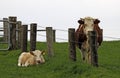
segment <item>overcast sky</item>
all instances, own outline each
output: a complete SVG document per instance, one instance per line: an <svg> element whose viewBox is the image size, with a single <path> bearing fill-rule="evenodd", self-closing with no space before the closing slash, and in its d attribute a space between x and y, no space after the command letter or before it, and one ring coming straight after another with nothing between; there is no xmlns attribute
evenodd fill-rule
<svg viewBox="0 0 120 78"><path fill-rule="evenodd" d="M76 22L81 18L83 17L90 16L96 18L97 18L101 21L99 25L103 29L104 35L104 40L108 39L110 39L105 36L112 37L120 38L120 0L0 0L0 19L2 19L4 17L13 16L17 16L18 20L22 20L23 24L29 24L33 22L39 23L38 24L39 26L48 27L46 26L51 26L55 29L59 29L68 30L68 28L73 28L77 29L78 25L80 25ZM61 34L62 35L58 37L64 38L62 37L66 38L63 35L68 32L62 32L58 34L60 35ZM67 39L67 36L66 37Z"/></svg>

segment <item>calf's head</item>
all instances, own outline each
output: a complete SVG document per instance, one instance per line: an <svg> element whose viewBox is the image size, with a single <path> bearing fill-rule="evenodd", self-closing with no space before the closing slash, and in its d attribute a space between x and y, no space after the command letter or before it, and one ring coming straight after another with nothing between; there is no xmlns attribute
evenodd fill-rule
<svg viewBox="0 0 120 78"><path fill-rule="evenodd" d="M35 59L37 63L44 63L45 61L45 60L43 56L45 53L45 51L36 50L31 53L35 56Z"/></svg>

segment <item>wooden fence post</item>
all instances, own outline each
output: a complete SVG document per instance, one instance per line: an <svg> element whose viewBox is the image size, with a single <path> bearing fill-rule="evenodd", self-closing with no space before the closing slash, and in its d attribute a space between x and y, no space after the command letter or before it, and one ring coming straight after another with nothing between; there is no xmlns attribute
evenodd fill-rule
<svg viewBox="0 0 120 78"><path fill-rule="evenodd" d="M36 23L32 23L31 25L30 23L30 51L34 51L36 48L36 37L37 25Z"/></svg>
<svg viewBox="0 0 120 78"><path fill-rule="evenodd" d="M9 21L10 31L10 44L11 42L10 50L16 49L16 25L17 17L9 17Z"/></svg>
<svg viewBox="0 0 120 78"><path fill-rule="evenodd" d="M53 47L53 32L52 27L46 27L46 32L47 44L47 48L48 56L51 56L49 57L54 56Z"/></svg>
<svg viewBox="0 0 120 78"><path fill-rule="evenodd" d="M53 30L53 42L56 42L56 30Z"/></svg>
<svg viewBox="0 0 120 78"><path fill-rule="evenodd" d="M19 21L17 23L17 33L18 31L17 35L18 39L17 37L18 41L17 39L18 43L17 44L19 49L20 47L21 49L21 43L22 39L21 41L22 32L21 34L22 30L22 23L23 22Z"/></svg>
<svg viewBox="0 0 120 78"><path fill-rule="evenodd" d="M75 39L75 29L73 28L69 28L68 30L69 36L68 34L69 38L69 58L74 61L76 61L76 52Z"/></svg>
<svg viewBox="0 0 120 78"><path fill-rule="evenodd" d="M22 25L22 37L21 46L22 52L26 52L27 50L27 36L28 30L27 32L28 28L28 25Z"/></svg>
<svg viewBox="0 0 120 78"><path fill-rule="evenodd" d="M101 32L102 40L103 42L103 29L101 29L102 34Z"/></svg>
<svg viewBox="0 0 120 78"><path fill-rule="evenodd" d="M90 51L90 56L91 54L90 58L92 59L89 59L92 65L98 67L98 60L97 47L97 40L96 36L97 36L95 31L89 31L88 33L89 37Z"/></svg>
<svg viewBox="0 0 120 78"><path fill-rule="evenodd" d="M8 29L9 23L8 22L8 18L3 18L3 22L4 32L4 41L7 42L8 42Z"/></svg>

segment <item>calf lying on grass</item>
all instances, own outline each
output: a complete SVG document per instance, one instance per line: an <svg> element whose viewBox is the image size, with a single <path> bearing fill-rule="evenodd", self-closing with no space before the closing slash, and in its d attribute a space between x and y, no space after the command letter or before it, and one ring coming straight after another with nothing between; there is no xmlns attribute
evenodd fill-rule
<svg viewBox="0 0 120 78"><path fill-rule="evenodd" d="M25 52L21 53L21 54L18 59L18 66L26 66L27 67L29 65L35 65L41 63L45 63L45 60L43 56L45 53L44 51L36 50L35 51L29 52Z"/></svg>

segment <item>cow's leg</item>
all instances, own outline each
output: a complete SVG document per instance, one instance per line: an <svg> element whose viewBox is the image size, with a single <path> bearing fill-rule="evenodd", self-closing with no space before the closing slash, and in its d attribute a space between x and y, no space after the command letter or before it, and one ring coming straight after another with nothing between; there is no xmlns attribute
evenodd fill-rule
<svg viewBox="0 0 120 78"><path fill-rule="evenodd" d="M26 61L24 65L25 66L27 67L29 65L29 61Z"/></svg>
<svg viewBox="0 0 120 78"><path fill-rule="evenodd" d="M22 64L22 67L26 66L24 65L26 64Z"/></svg>
<svg viewBox="0 0 120 78"><path fill-rule="evenodd" d="M90 48L86 53L86 61L87 63L91 63L91 55Z"/></svg>
<svg viewBox="0 0 120 78"><path fill-rule="evenodd" d="M21 66L21 62L18 62L18 66Z"/></svg>
<svg viewBox="0 0 120 78"><path fill-rule="evenodd" d="M19 56L18 62L18 66L21 66L21 58Z"/></svg>
<svg viewBox="0 0 120 78"><path fill-rule="evenodd" d="M89 63L90 63L91 59L91 54L89 42L89 38L86 43L86 62Z"/></svg>
<svg viewBox="0 0 120 78"><path fill-rule="evenodd" d="M86 42L82 43L81 47L81 51L82 59L83 60L85 61L86 59L85 55L86 57L86 50L85 43Z"/></svg>
<svg viewBox="0 0 120 78"><path fill-rule="evenodd" d="M85 50L86 49L82 48L81 49L82 60L85 60Z"/></svg>

